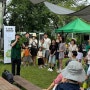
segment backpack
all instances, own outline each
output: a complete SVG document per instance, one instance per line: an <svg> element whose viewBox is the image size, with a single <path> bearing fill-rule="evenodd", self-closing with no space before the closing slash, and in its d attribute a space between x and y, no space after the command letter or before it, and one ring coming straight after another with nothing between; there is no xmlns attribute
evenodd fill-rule
<svg viewBox="0 0 90 90"><path fill-rule="evenodd" d="M3 74L2 72L2 77L10 83L12 84L14 82L13 78L13 74L11 74L8 70L4 70Z"/></svg>

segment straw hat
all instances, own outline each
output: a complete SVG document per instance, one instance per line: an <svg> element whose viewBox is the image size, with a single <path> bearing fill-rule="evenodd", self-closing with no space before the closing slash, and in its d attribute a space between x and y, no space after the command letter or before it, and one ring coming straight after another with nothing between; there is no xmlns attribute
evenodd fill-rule
<svg viewBox="0 0 90 90"><path fill-rule="evenodd" d="M76 42L77 41L76 38L72 38L71 40L74 40Z"/></svg>
<svg viewBox="0 0 90 90"><path fill-rule="evenodd" d="M69 63L66 67L66 68L62 70L62 74L64 78L76 81L81 82L82 82L86 79L86 75L82 65L80 62L76 61L73 61L69 62Z"/></svg>

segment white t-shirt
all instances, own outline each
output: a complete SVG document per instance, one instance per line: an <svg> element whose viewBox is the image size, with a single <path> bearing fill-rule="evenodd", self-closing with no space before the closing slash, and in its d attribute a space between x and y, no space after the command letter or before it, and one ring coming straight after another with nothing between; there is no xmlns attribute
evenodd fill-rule
<svg viewBox="0 0 90 90"><path fill-rule="evenodd" d="M77 45L76 44L72 46L70 43L68 50L69 50L68 57L70 57L71 59L72 55L72 51L77 51Z"/></svg>
<svg viewBox="0 0 90 90"><path fill-rule="evenodd" d="M43 57L43 55L42 51L38 51L37 56L37 58L39 58Z"/></svg>
<svg viewBox="0 0 90 90"><path fill-rule="evenodd" d="M32 38L30 38L29 41L29 47L31 47L32 42Z"/></svg>
<svg viewBox="0 0 90 90"><path fill-rule="evenodd" d="M49 47L51 43L51 40L48 38L44 38L44 42L46 45L46 50L49 50Z"/></svg>
<svg viewBox="0 0 90 90"><path fill-rule="evenodd" d="M77 57L76 55L77 60L82 60L83 58L83 53L81 52L77 52Z"/></svg>
<svg viewBox="0 0 90 90"><path fill-rule="evenodd" d="M32 41L32 45L37 47L37 39L33 39Z"/></svg>
<svg viewBox="0 0 90 90"><path fill-rule="evenodd" d="M39 43L39 47L43 47L43 51L44 50L46 49L46 45L44 41L43 45L40 41Z"/></svg>

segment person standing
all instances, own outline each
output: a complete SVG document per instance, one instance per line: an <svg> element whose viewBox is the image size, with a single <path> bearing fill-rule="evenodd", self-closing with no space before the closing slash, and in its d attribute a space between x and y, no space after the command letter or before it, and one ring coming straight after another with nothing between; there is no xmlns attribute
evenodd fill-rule
<svg viewBox="0 0 90 90"><path fill-rule="evenodd" d="M77 51L77 48L76 41L73 37L73 40L72 38L68 48L69 51L68 56L71 60L72 58L72 51Z"/></svg>
<svg viewBox="0 0 90 90"><path fill-rule="evenodd" d="M15 75L20 75L20 71L21 59L21 46L19 42L20 36L21 35L17 34L15 36L15 40L12 40L11 43L11 48L12 46L11 51L11 58L12 70L12 74ZM17 68L16 70L16 66L17 64Z"/></svg>
<svg viewBox="0 0 90 90"><path fill-rule="evenodd" d="M60 37L59 49L57 50L59 53L59 68L57 72L58 73L60 73L62 68L62 61L64 58L64 53L66 49L64 39L64 37Z"/></svg>
<svg viewBox="0 0 90 90"><path fill-rule="evenodd" d="M39 68L43 68L44 64L43 57L42 47L39 47L38 54L37 52L38 64Z"/></svg>
<svg viewBox="0 0 90 90"><path fill-rule="evenodd" d="M48 71L51 71L52 72L56 63L56 57L55 56L57 48L56 45L56 41L53 39L51 44L49 48L50 52L49 61L49 67Z"/></svg>
<svg viewBox="0 0 90 90"><path fill-rule="evenodd" d="M49 36L45 33L44 36L44 41L46 45L45 56L45 60L46 58L45 63L47 65L49 57L50 54L49 49L51 43L51 39L47 37Z"/></svg>
<svg viewBox="0 0 90 90"><path fill-rule="evenodd" d="M57 34L56 42L57 50L59 47L58 48L60 41L60 39L61 35L59 34ZM59 60L59 52L56 52L56 59Z"/></svg>
<svg viewBox="0 0 90 90"><path fill-rule="evenodd" d="M56 56L57 64L57 68L59 68L59 52L57 51L59 48L60 39L61 35L59 33L57 34L56 43L57 48L56 52Z"/></svg>
<svg viewBox="0 0 90 90"><path fill-rule="evenodd" d="M44 39L41 39L39 45L41 48L42 46L43 57L44 63L45 65L45 53L46 45Z"/></svg>
<svg viewBox="0 0 90 90"><path fill-rule="evenodd" d="M36 60L37 52L38 42L36 38L36 33L33 33L33 36L31 46L31 52L33 63L34 67L36 64Z"/></svg>
<svg viewBox="0 0 90 90"><path fill-rule="evenodd" d="M30 37L29 33L26 33L25 36L25 41L23 46L25 47L25 45L29 45L29 35Z"/></svg>
<svg viewBox="0 0 90 90"><path fill-rule="evenodd" d="M83 58L83 54L82 45L79 45L78 48L77 57L75 57L79 60L78 61L82 63Z"/></svg>
<svg viewBox="0 0 90 90"><path fill-rule="evenodd" d="M32 62L32 60L30 50L28 46L28 43L25 47L23 54L24 54L23 57L24 55L23 60L24 67L25 66L29 66Z"/></svg>

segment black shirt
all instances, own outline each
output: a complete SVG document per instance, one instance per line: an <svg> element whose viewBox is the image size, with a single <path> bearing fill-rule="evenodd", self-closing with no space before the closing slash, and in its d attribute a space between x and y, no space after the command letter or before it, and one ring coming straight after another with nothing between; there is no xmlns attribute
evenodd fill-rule
<svg viewBox="0 0 90 90"><path fill-rule="evenodd" d="M53 54L57 49L56 45L50 45L49 50L50 50L50 54Z"/></svg>

